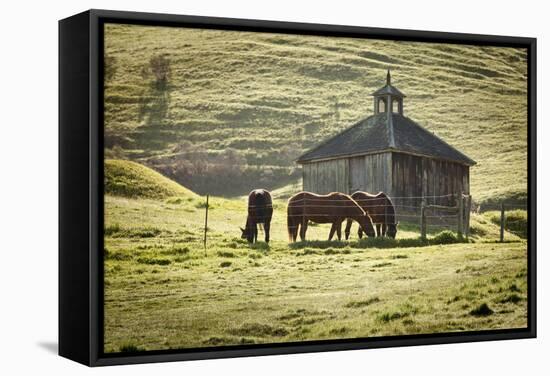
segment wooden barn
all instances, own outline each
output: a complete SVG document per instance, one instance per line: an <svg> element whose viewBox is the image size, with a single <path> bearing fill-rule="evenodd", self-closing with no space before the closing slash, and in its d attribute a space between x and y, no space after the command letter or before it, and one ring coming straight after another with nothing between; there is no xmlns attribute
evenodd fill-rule
<svg viewBox="0 0 550 376"><path fill-rule="evenodd" d="M391 84L391 76L388 70L386 85L372 94L374 98L374 114L358 122L342 132L326 140L299 157L297 161L303 168L303 190L323 194L335 191L349 193L359 190L375 193L382 191L390 195L396 204L416 212L424 198L426 204L455 205L455 195L462 192L468 195L470 190L469 169L476 162L405 115L403 108L405 95Z"/></svg>

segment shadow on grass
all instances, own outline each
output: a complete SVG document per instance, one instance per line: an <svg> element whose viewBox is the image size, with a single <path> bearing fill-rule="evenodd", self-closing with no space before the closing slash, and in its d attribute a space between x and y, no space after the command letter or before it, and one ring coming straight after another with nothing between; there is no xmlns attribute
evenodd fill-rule
<svg viewBox="0 0 550 376"><path fill-rule="evenodd" d="M249 245L250 249L252 249L260 251L268 252L270 249L269 243L263 242L257 242Z"/></svg>
<svg viewBox="0 0 550 376"><path fill-rule="evenodd" d="M395 239L386 237L378 237L364 238L357 241L320 241L322 240L301 241L289 244L290 249L315 248L321 249L334 248L343 248L347 247L354 248L403 248L420 247L434 245L462 243L466 243L466 239L458 236L454 233L450 231L443 231L432 237L424 240L420 237L414 238Z"/></svg>

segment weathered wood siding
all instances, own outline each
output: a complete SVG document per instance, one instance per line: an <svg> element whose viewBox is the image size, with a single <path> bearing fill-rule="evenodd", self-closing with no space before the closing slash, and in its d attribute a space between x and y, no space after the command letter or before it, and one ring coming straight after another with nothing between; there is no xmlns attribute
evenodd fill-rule
<svg viewBox="0 0 550 376"><path fill-rule="evenodd" d="M375 193L381 191L386 192L391 195L392 181L392 153L380 153L364 156L349 158L349 191L352 192L359 190Z"/></svg>
<svg viewBox="0 0 550 376"><path fill-rule="evenodd" d="M348 159L337 159L333 160L303 164L303 190L320 194L324 194L332 192L337 192L348 193L349 165Z"/></svg>
<svg viewBox="0 0 550 376"><path fill-rule="evenodd" d="M426 197L426 203L431 204L453 206L457 204L454 196L438 197L436 196L455 195L461 192L469 193L469 167L457 163L395 152L388 152L350 158L344 158L303 164L303 189L314 193L325 194L331 192L351 193L356 190L362 190L373 193L383 191L392 197L399 213L418 213L422 202L422 197Z"/></svg>
<svg viewBox="0 0 550 376"><path fill-rule="evenodd" d="M452 206L456 205L455 197L451 196L447 197L438 197L436 196L455 195L461 192L469 193L469 167L457 163L399 153L392 154L392 183L394 200L398 205L402 206L402 211L409 211L416 212L420 206L422 201L422 197L426 197L426 204L432 204Z"/></svg>

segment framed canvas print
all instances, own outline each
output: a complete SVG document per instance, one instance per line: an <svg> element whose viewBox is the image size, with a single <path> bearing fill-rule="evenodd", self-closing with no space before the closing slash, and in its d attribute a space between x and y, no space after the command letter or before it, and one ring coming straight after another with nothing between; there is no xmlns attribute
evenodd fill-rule
<svg viewBox="0 0 550 376"><path fill-rule="evenodd" d="M90 10L59 22L60 203L59 294L59 354L89 366L522 338L536 336L535 151L536 39L526 38L123 12Z"/></svg>

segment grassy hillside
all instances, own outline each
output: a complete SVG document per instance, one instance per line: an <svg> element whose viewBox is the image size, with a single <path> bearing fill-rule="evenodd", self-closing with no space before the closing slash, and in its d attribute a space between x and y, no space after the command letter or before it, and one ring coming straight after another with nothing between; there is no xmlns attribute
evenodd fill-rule
<svg viewBox="0 0 550 376"><path fill-rule="evenodd" d="M137 198L153 198L160 199L174 196L192 198L198 195L155 171L147 167L135 162L120 160L106 160L104 173L105 177L104 185L105 193L118 196Z"/></svg>
<svg viewBox="0 0 550 376"><path fill-rule="evenodd" d="M260 185L273 190L296 181L299 171L293 161L300 153L358 120L372 114L372 92L384 84L386 68L392 68L392 82L407 95L404 105L406 114L479 162L471 171L472 192L477 201L510 197L523 200L526 190L526 141L527 128L526 77L526 50L455 45L443 45L388 41L266 34L119 25L107 25L105 34L106 70L111 73L106 83L105 110L107 155L132 159L149 165L200 193L241 195ZM142 73L150 58L163 54L171 61L171 73L167 85L161 89Z"/></svg>
<svg viewBox="0 0 550 376"><path fill-rule="evenodd" d="M105 351L110 352L313 340L526 327L527 281L526 242L507 232L506 243L495 243L499 228L486 216L473 216L475 243L435 244L439 238L431 227L429 237L432 245L423 245L418 240L419 230L412 226L400 227L397 240L374 238L358 242L354 228L350 242L326 241L329 225L310 225L307 235L308 241L291 244L287 243L285 205L284 200L275 200L270 246L262 242L250 246L238 237L247 217L245 199L210 198L207 249L203 247L204 202L199 196L186 199L136 199L107 195L105 209Z"/></svg>

